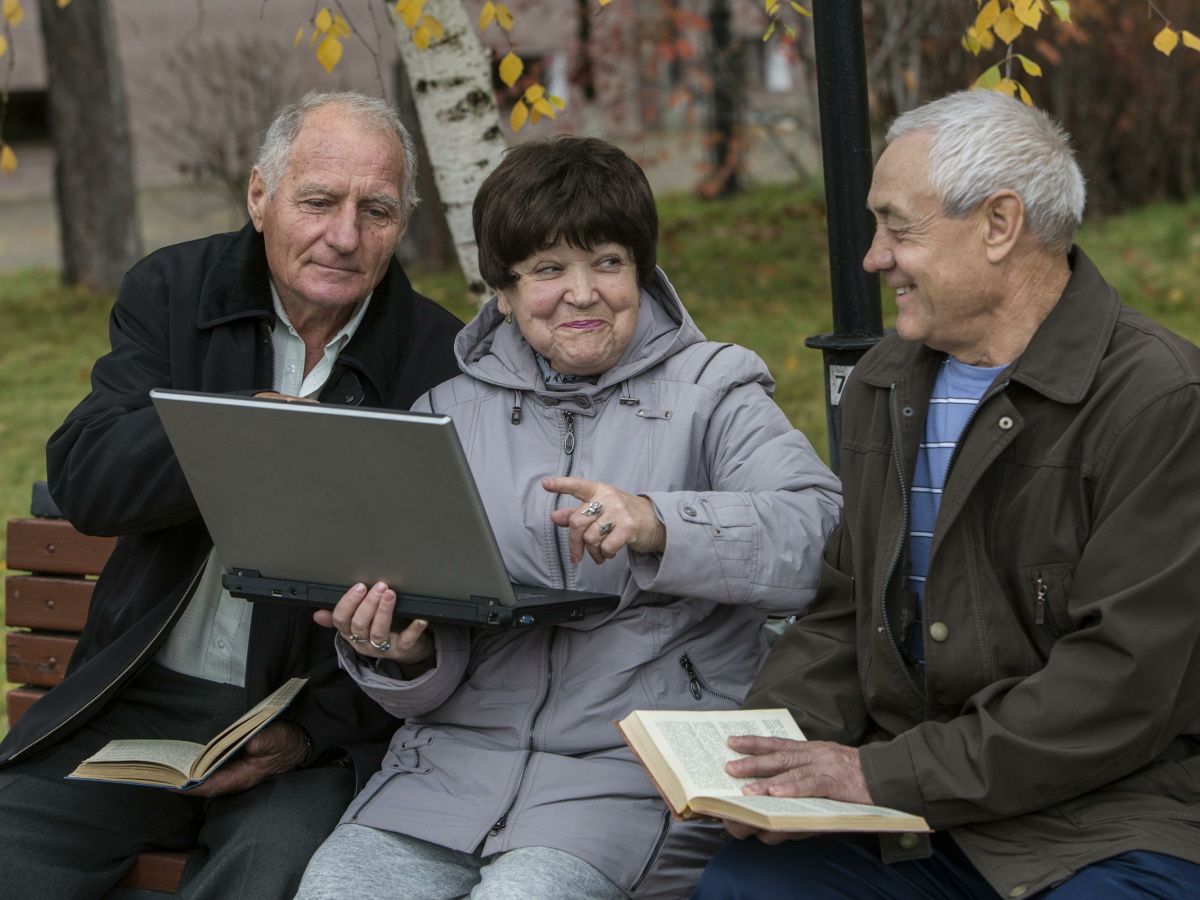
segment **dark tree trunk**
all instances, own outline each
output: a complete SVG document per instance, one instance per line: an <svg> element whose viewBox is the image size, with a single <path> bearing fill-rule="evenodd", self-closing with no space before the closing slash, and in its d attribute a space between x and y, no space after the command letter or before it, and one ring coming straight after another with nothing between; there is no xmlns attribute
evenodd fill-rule
<svg viewBox="0 0 1200 900"><path fill-rule="evenodd" d="M60 9L54 0L38 0L47 67L50 127L55 156L55 188L62 249L62 281L102 291L115 288L128 268L141 257L130 135L115 35L107 0L73 3Z"/></svg>
<svg viewBox="0 0 1200 900"><path fill-rule="evenodd" d="M713 52L713 176L711 182L714 193L719 196L730 195L740 190L741 138L738 122L742 83L740 43L733 38L731 23L731 12L728 0L713 0L709 13Z"/></svg>
<svg viewBox="0 0 1200 900"><path fill-rule="evenodd" d="M397 57L393 74L393 82L397 108L403 121L417 145L419 159L417 179L421 202L412 215L405 235L397 251L397 256L406 268L413 267L429 273L445 272L455 264L456 256L453 238L446 220L430 163L406 68L402 57Z"/></svg>

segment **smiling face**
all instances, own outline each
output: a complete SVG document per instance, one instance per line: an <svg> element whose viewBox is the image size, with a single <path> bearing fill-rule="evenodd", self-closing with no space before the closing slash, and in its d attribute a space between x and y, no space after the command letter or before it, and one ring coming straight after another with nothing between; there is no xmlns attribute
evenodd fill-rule
<svg viewBox="0 0 1200 900"><path fill-rule="evenodd" d="M381 280L405 227L400 198L404 161L402 146L396 136L366 129L334 103L309 112L288 154L287 165L273 196L268 196L265 181L257 169L252 173L248 195L248 206L254 227L264 235L271 278L292 321L315 315L348 314Z"/></svg>
<svg viewBox="0 0 1200 900"><path fill-rule="evenodd" d="M997 302L995 274L990 270L985 242L987 223L975 211L962 218L951 218L944 214L942 204L928 180L928 135L915 131L894 141L883 153L875 170L867 203L877 221L875 236L863 264L868 272L879 272L896 292L898 335L906 340L919 341L975 365L972 356L986 340Z"/></svg>
<svg viewBox="0 0 1200 900"><path fill-rule="evenodd" d="M636 267L629 249L614 243L602 243L589 250L576 249L562 241L545 250L539 251L513 267L518 281L500 291L497 303L501 314L512 315L526 341L558 371L575 375L598 375L610 369L624 353L636 329L640 297Z"/></svg>

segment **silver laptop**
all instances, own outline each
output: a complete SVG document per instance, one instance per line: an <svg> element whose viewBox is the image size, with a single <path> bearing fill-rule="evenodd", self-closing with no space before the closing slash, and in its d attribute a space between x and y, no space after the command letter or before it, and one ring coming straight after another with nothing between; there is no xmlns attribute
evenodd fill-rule
<svg viewBox="0 0 1200 900"><path fill-rule="evenodd" d="M615 608L617 596L511 583L451 419L445 416L159 389L150 394L226 572L222 581L234 597L330 609L352 584L384 581L397 592L396 622L416 618L474 626L517 627L559 624Z"/></svg>

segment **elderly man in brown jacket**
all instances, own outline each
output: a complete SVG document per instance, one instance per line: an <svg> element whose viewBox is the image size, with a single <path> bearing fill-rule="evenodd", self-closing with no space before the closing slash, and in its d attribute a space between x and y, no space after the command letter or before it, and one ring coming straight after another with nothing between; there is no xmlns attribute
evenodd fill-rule
<svg viewBox="0 0 1200 900"><path fill-rule="evenodd" d="M693 898L861 897L1196 897L1200 883L1200 349L1125 306L1072 239L1084 205L1083 180L1061 129L1045 114L990 91L947 96L901 117L892 127L868 197L878 230L864 264L897 290L897 329L858 364L841 400L844 521L826 547L821 585L812 610L777 641L746 705L790 708L810 741L740 737L729 744L750 756L729 764L731 775L763 777L747 792L871 802L923 815L936 833L859 838L760 833L728 821L734 837L713 860Z"/></svg>

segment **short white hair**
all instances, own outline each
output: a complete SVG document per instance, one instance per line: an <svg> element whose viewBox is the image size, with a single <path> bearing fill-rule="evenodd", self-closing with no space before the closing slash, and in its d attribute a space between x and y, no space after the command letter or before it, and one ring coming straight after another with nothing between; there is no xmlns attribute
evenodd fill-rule
<svg viewBox="0 0 1200 900"><path fill-rule="evenodd" d="M960 219L996 191L1008 189L1017 193L1024 202L1027 231L1050 252L1066 252L1082 219L1086 199L1085 180L1071 148L1069 135L1049 114L993 90L979 89L951 94L898 116L885 136L890 143L910 133L923 132L930 136L928 179L948 215Z"/></svg>
<svg viewBox="0 0 1200 900"><path fill-rule="evenodd" d="M385 99L352 91L324 92L314 90L308 92L299 102L283 107L276 115L266 133L255 164L265 182L268 197L273 196L287 168L290 151L308 114L317 109L336 104L360 125L371 131L394 135L401 144L404 160L403 182L399 185L402 215L405 222L419 201L416 185L417 167L417 153L415 143L392 104Z"/></svg>

